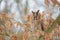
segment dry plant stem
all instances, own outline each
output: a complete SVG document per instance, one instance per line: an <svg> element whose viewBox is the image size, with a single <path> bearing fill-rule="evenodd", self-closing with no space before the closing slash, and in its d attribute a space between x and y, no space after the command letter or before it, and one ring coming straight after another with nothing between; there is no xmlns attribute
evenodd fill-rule
<svg viewBox="0 0 60 40"><path fill-rule="evenodd" d="M48 29L44 32L50 32L55 28L57 24L60 19L60 14L59 14L56 19L52 24L49 28L48 26Z"/></svg>
<svg viewBox="0 0 60 40"><path fill-rule="evenodd" d="M45 33L49 33L50 32L55 28L57 24L60 19L60 14L59 14L56 19L53 23L45 32ZM37 39L40 40L45 36L41 36Z"/></svg>

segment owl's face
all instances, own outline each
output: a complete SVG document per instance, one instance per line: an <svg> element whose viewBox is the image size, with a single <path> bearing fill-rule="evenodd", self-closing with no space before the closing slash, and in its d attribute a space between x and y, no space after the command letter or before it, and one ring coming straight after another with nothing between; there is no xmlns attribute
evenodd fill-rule
<svg viewBox="0 0 60 40"><path fill-rule="evenodd" d="M37 15L38 17L39 10L36 12L34 12L32 11L34 19L35 20L37 20Z"/></svg>

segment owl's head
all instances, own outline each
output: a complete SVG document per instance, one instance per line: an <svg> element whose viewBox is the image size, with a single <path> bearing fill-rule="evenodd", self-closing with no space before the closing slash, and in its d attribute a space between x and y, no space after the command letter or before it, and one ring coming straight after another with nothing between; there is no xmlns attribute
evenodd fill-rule
<svg viewBox="0 0 60 40"><path fill-rule="evenodd" d="M37 12L32 11L34 19L34 20L38 20L37 19L39 13L39 10L37 10Z"/></svg>

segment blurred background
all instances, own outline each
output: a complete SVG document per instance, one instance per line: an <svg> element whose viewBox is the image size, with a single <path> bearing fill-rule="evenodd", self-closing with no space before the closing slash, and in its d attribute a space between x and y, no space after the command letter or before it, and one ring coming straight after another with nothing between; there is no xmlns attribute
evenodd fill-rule
<svg viewBox="0 0 60 40"><path fill-rule="evenodd" d="M45 4L45 0L0 0L0 14L2 12L6 12L8 14L14 13L15 15L14 20L22 22L24 21L22 18L22 16L25 16L27 14L31 14L31 11L35 11L40 10L40 13L42 13L42 12L47 10L53 12L54 13L53 18L55 19L60 12L60 6L56 5L53 7L52 4L51 0L49 0L50 2L48 9L47 6ZM59 2L60 4L60 0L56 0Z"/></svg>
<svg viewBox="0 0 60 40"><path fill-rule="evenodd" d="M35 13L37 10L41 10L38 12L42 14L44 12L44 13L52 12L53 13L53 16L52 17L53 17L53 19L56 19L57 16L59 15L60 12L60 0L0 0L0 14L3 13L3 12L6 13L7 15L10 15L10 14L15 14L15 17L13 18L13 20L17 21L18 24L20 22L20 23L24 23L26 21L22 17L32 13L33 10ZM14 24L12 28L13 29L13 31L11 30L13 33L16 33L18 31L18 35L23 31L25 31L23 27L20 28L20 25L17 26L17 24L16 25ZM10 38L6 36L6 40L9 40ZM7 25L11 23L7 23ZM11 32L10 32L12 34ZM0 22L1 23L1 22ZM7 26L8 27L8 26ZM10 26L11 27L11 26ZM7 30L8 30L8 29Z"/></svg>

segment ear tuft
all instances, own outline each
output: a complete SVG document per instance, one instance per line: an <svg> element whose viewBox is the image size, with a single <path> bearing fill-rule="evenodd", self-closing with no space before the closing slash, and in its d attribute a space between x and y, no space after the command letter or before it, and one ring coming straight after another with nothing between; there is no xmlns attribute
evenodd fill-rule
<svg viewBox="0 0 60 40"><path fill-rule="evenodd" d="M32 13L34 13L33 10Z"/></svg>
<svg viewBox="0 0 60 40"><path fill-rule="evenodd" d="M37 13L39 13L39 10L37 10Z"/></svg>

